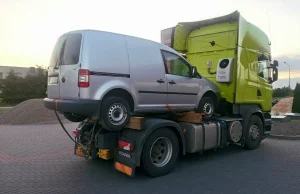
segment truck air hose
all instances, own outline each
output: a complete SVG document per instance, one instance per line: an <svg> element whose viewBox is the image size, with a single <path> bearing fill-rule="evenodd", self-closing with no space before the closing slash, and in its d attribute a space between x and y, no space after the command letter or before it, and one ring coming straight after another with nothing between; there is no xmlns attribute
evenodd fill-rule
<svg viewBox="0 0 300 194"><path fill-rule="evenodd" d="M75 144L78 144L71 136L66 129L63 124L61 120L56 111L54 111L57 118L60 124L65 132L69 137Z"/></svg>

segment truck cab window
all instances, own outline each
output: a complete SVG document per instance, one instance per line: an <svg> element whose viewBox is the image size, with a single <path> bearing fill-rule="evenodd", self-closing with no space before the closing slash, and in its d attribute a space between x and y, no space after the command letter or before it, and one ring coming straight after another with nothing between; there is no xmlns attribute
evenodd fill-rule
<svg viewBox="0 0 300 194"><path fill-rule="evenodd" d="M190 77L191 71L189 64L188 64L181 58L178 55L170 53L171 52L162 51L163 56L165 61L164 62L166 66L167 72L169 74L181 76L188 77Z"/></svg>
<svg viewBox="0 0 300 194"><path fill-rule="evenodd" d="M267 57L263 55L260 55L258 58L258 75L262 78L266 80L269 80L269 72L268 67L269 61Z"/></svg>

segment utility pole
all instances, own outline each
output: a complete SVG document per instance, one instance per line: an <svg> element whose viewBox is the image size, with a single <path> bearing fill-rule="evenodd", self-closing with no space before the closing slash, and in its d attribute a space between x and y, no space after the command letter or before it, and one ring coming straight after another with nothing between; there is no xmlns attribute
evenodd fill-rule
<svg viewBox="0 0 300 194"><path fill-rule="evenodd" d="M287 66L288 64L289 70L289 88L291 91L290 82L290 65L288 63L284 62Z"/></svg>

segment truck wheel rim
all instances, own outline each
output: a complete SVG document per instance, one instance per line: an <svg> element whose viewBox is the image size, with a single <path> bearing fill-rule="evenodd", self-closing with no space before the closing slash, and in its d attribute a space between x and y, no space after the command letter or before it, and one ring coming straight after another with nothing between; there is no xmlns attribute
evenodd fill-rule
<svg viewBox="0 0 300 194"><path fill-rule="evenodd" d="M251 138L252 141L256 141L259 137L259 127L255 124L254 124L250 126L249 134Z"/></svg>
<svg viewBox="0 0 300 194"><path fill-rule="evenodd" d="M209 116L212 114L213 106L209 103L205 103L203 109L204 113Z"/></svg>
<svg viewBox="0 0 300 194"><path fill-rule="evenodd" d="M170 140L168 138L164 137L159 137L161 138L156 139L156 141L152 144L150 152L150 157L153 164L158 167L162 167L166 165L170 160L172 155L172 144Z"/></svg>
<svg viewBox="0 0 300 194"><path fill-rule="evenodd" d="M108 112L108 117L110 122L115 125L119 125L123 123L126 119L127 115L126 108L124 105L118 103L114 103L116 104L111 105Z"/></svg>

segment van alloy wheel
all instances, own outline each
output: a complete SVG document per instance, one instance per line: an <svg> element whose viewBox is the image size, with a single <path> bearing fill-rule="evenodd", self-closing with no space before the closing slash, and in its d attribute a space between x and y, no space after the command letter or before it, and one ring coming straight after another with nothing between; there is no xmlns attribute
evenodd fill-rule
<svg viewBox="0 0 300 194"><path fill-rule="evenodd" d="M203 111L205 114L210 116L212 114L213 110L212 104L208 103L205 103L203 109Z"/></svg>
<svg viewBox="0 0 300 194"><path fill-rule="evenodd" d="M127 115L127 111L125 106L119 103L116 103L112 104L109 108L108 117L110 122L114 124L115 125L119 125L123 123L126 119Z"/></svg>
<svg viewBox="0 0 300 194"><path fill-rule="evenodd" d="M215 100L214 102L213 98L206 96L205 96L200 100L197 110L195 111L201 113L205 113L205 114L204 118L208 119L212 117L215 112Z"/></svg>

